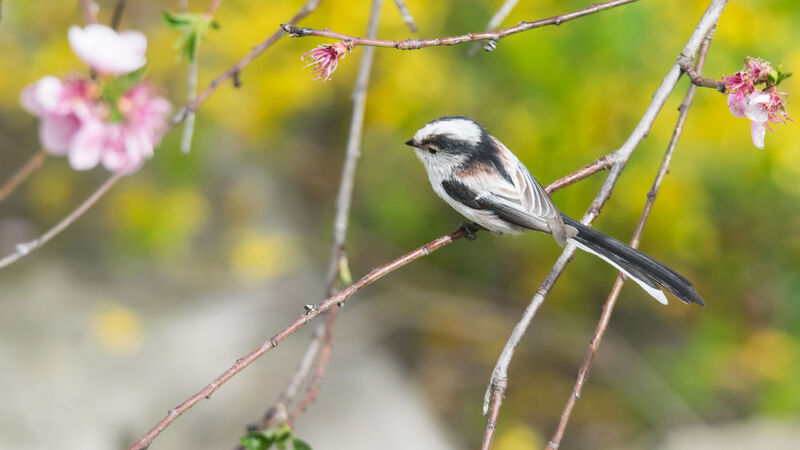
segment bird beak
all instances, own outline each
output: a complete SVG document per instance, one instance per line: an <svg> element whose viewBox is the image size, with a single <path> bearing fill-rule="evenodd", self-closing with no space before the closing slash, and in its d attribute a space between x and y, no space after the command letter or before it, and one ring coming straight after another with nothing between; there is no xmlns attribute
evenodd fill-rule
<svg viewBox="0 0 800 450"><path fill-rule="evenodd" d="M409 140L405 142L405 145L413 147L415 147L413 140Z"/></svg>

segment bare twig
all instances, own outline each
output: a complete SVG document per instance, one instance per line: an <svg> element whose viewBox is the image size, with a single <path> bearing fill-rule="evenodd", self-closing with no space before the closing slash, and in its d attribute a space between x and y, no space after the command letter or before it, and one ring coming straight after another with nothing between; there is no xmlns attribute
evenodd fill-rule
<svg viewBox="0 0 800 450"><path fill-rule="evenodd" d="M47 156L44 150L39 150L24 163L22 167L7 180L0 188L0 203L8 196L24 181L36 170L42 165Z"/></svg>
<svg viewBox="0 0 800 450"><path fill-rule="evenodd" d="M126 4L126 0L117 0L112 16L111 23L111 28L115 30L119 28Z"/></svg>
<svg viewBox="0 0 800 450"><path fill-rule="evenodd" d="M297 319L247 355L237 360L235 364L216 378L204 388L175 408L169 411L166 417L159 422L128 449L139 450L148 448L156 436L179 417L204 398L208 398L222 385L265 353L275 347L285 339L310 321L324 312L338 305L343 305L355 293L386 275L422 257L427 255L448 244L463 237L465 233L464 229L459 229L432 241L396 259L389 263L376 268L348 287L309 309Z"/></svg>
<svg viewBox="0 0 800 450"><path fill-rule="evenodd" d="M217 10L221 4L223 0L212 0L209 5L207 9L205 14L209 17L213 17L216 13Z"/></svg>
<svg viewBox="0 0 800 450"><path fill-rule="evenodd" d="M338 191L326 288L327 295L332 295L335 291L336 283L339 278L342 266L347 264L345 249L353 189L362 139L368 85L375 52L375 48L366 48L362 56L352 96L353 106L344 163ZM316 397L320 383L324 375L328 359L332 349L334 327L338 310L334 309L327 312L326 320L317 326L299 368L286 390L281 396L277 404L270 409L261 424L263 429L273 426L280 421L286 421L290 424ZM308 359L317 360L315 373L304 397L291 414L282 417L298 392L300 386L306 381L310 374L311 366ZM366 36L376 37L383 0L373 0Z"/></svg>
<svg viewBox="0 0 800 450"><path fill-rule="evenodd" d="M283 36L284 34L283 30L278 30L271 35L264 41L260 44L256 46L244 57L219 76L210 82L210 85L203 91L192 101L188 103L175 115L170 123L171 126L176 125L182 121L190 111L196 111L209 96L224 82L238 75L240 71ZM309 0L301 9L288 23L294 24L303 19L317 8L321 0Z"/></svg>
<svg viewBox="0 0 800 450"><path fill-rule="evenodd" d="M612 312L624 281L621 273L617 279L604 305L601 316L580 369L572 392L562 412L558 426L547 447L550 450L558 449L562 439L573 408L582 391L583 387L587 380L591 364L609 323ZM679 116L672 136L666 150L651 189L647 195L647 200L630 242L631 247L637 248L645 225L653 206L660 187L669 169L672 155L682 132L697 89L697 85L691 84L679 108ZM711 29L698 52L695 68L697 73L701 73L714 29Z"/></svg>
<svg viewBox="0 0 800 450"><path fill-rule="evenodd" d="M413 32L417 32L418 30L417 26L409 10L405 4L404 0L394 0L397 7L404 21L412 33ZM374 38L376 36L367 36L370 38Z"/></svg>
<svg viewBox="0 0 800 450"><path fill-rule="evenodd" d="M615 161L600 191L581 220L585 225L589 225L596 218L604 204L610 196L628 160L641 141L647 136L654 121L681 76L680 59L685 55L695 55L705 37L718 20L728 0L712 0L677 60L653 95L653 99L639 123L623 145L615 153ZM490 448L500 408L507 384L508 368L515 351L539 307L572 256L575 249L574 245L568 244L537 291L513 331L503 350L493 371L484 400L484 414L489 414L483 440L485 449Z"/></svg>
<svg viewBox="0 0 800 450"><path fill-rule="evenodd" d="M18 244L16 251L0 259L0 269L9 265L44 244L72 223L107 192L110 187L116 182L119 176L113 176L96 191L83 203L58 224L42 236L28 243ZM167 126L165 131L167 131L180 123L186 116L188 112L197 110L204 100L210 96L222 82L234 76L279 39L284 34L280 29L263 42L211 83L209 87L205 90L193 101L186 104L173 118ZM301 20L316 9L321 0L309 0L291 20L292 23ZM31 247L30 243L37 243Z"/></svg>
<svg viewBox="0 0 800 450"><path fill-rule="evenodd" d="M519 0L506 0L490 19L484 31L490 31L495 29L503 22L513 9L519 2ZM476 42L470 47L467 53L468 58L474 56L480 48L480 43Z"/></svg>
<svg viewBox="0 0 800 450"><path fill-rule="evenodd" d="M603 3L596 4L580 10L531 22L521 22L513 27L489 32L475 33L468 33L463 35L432 39L408 39L399 41L363 38L339 33L327 29L323 30L295 26L291 24L282 24L282 29L292 37L303 37L312 36L328 38L347 42L353 46L361 45L394 48L404 50L414 50L432 46L453 45L470 41L485 40L495 43L500 39L513 34L549 25L556 25L615 7L637 1L638 0L614 0Z"/></svg>
<svg viewBox="0 0 800 450"><path fill-rule="evenodd" d="M73 211L53 227L39 237L29 242L17 244L16 249L14 252L0 259L0 269L9 265L43 245L70 225L99 200L123 175L116 174L109 177L101 186Z"/></svg>
<svg viewBox="0 0 800 450"><path fill-rule="evenodd" d="M93 0L79 0L84 18L84 20L87 25L96 23L96 5Z"/></svg>
<svg viewBox="0 0 800 450"><path fill-rule="evenodd" d="M681 61L681 68L695 86L704 87L715 89L722 93L726 93L726 89L724 83L713 79L702 77L700 68L696 68L691 58L683 58Z"/></svg>

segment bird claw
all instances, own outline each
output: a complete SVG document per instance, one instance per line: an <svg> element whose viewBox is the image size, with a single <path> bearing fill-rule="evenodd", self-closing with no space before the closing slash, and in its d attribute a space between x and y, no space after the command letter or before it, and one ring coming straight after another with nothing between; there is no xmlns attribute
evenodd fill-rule
<svg viewBox="0 0 800 450"><path fill-rule="evenodd" d="M459 229L465 230L465 237L468 241L472 241L478 238L477 237L476 232L482 230L486 230L486 228L476 223L472 222L461 222L459 225Z"/></svg>

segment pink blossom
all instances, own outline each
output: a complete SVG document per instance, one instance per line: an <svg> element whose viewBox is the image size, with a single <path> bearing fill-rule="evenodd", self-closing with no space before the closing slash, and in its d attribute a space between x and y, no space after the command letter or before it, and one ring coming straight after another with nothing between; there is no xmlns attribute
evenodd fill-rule
<svg viewBox="0 0 800 450"><path fill-rule="evenodd" d="M52 76L47 76L24 89L21 95L21 102L28 111L40 119L40 139L45 150L55 155L62 155L68 152L72 140L79 129L83 120L90 116L94 101L92 87L89 83L81 79L73 79L64 81Z"/></svg>
<svg viewBox="0 0 800 450"><path fill-rule="evenodd" d="M757 84L766 81L772 69L771 64L759 58L747 57L745 60L745 65L746 69L755 82Z"/></svg>
<svg viewBox="0 0 800 450"><path fill-rule="evenodd" d="M146 37L139 31L127 31L119 33L107 26L98 24L90 24L83 28L72 26L68 32L68 39L74 53L84 62L98 72L104 74L119 75L131 72L144 66L146 62L145 52L147 47Z"/></svg>
<svg viewBox="0 0 800 450"><path fill-rule="evenodd" d="M749 119L751 122L751 137L754 145L758 148L763 149L765 144L766 130L775 131L769 128L768 122L777 123L783 123L791 119L785 109L785 94L777 92L773 89L767 93L757 90L748 95L739 95L740 93L729 95L728 100L728 104L732 114L736 117Z"/></svg>
<svg viewBox="0 0 800 450"><path fill-rule="evenodd" d="M128 174L135 172L142 166L145 160L153 156L154 147L159 143L166 127L170 106L166 100L156 96L148 86L139 83L117 100L117 109L123 118L118 121L103 120L98 117L93 117L83 123L80 130L74 138L69 154L70 165L77 170L91 169L100 163L108 170L115 173Z"/></svg>
<svg viewBox="0 0 800 450"><path fill-rule="evenodd" d="M306 65L314 67L310 70L318 76L314 79L323 82L330 80L333 72L336 70L339 60L344 58L351 49L343 42L337 42L333 44L324 44L317 47L302 55L301 60L311 59Z"/></svg>
<svg viewBox="0 0 800 450"><path fill-rule="evenodd" d="M771 64L759 58L746 57L744 69L729 77L723 77L723 82L728 94L727 103L734 117L750 119L751 123L751 138L756 147L763 149L766 134L766 130L774 131L769 127L769 123L786 123L787 120L791 120L785 107L787 94L776 90L775 85L769 76L773 71ZM780 81L780 75L778 75L778 84ZM763 84L763 89L758 88Z"/></svg>

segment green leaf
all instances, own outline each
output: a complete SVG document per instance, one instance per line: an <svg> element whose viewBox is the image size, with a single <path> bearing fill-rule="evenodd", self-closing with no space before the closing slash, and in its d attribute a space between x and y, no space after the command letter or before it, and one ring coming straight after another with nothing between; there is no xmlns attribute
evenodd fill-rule
<svg viewBox="0 0 800 450"><path fill-rule="evenodd" d="M251 432L243 436L241 436L239 440L240 444L249 450L268 450L276 440L274 434L270 435L266 432L255 431L257 432Z"/></svg>
<svg viewBox="0 0 800 450"><path fill-rule="evenodd" d="M202 13L198 14L192 13L172 13L164 10L162 16L166 24L171 28L183 32L176 44L176 49L179 49L179 59L185 58L192 62L196 58L200 42L206 35L211 28L218 29L219 25L216 21L212 21L208 15Z"/></svg>
<svg viewBox="0 0 800 450"><path fill-rule="evenodd" d="M293 440L293 444L294 450L312 450L312 448L309 444L302 440L298 438L294 437Z"/></svg>
<svg viewBox="0 0 800 450"><path fill-rule="evenodd" d="M165 23L170 27L176 29L180 29L187 26L191 24L191 15L186 13L174 13L167 11L162 11L162 17Z"/></svg>

